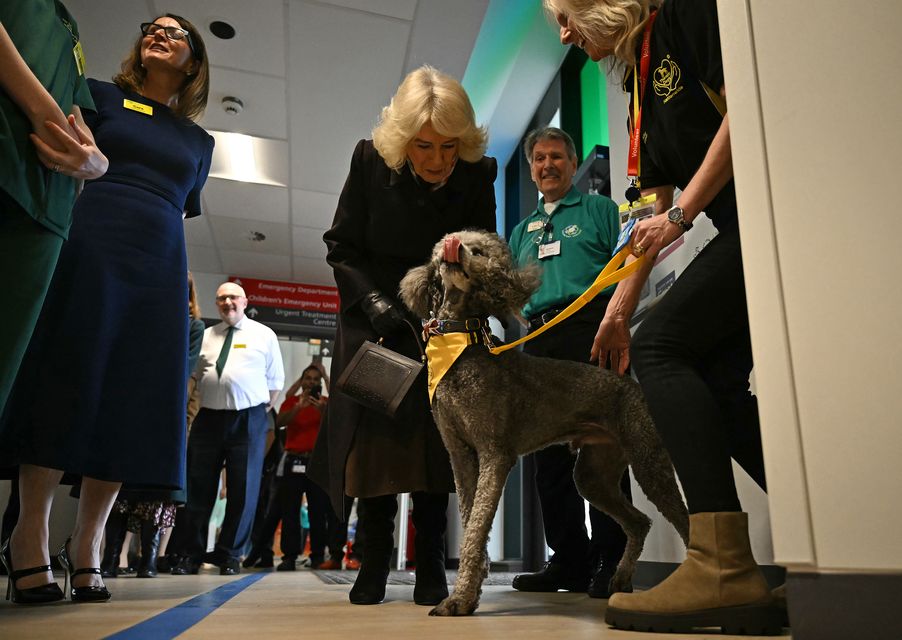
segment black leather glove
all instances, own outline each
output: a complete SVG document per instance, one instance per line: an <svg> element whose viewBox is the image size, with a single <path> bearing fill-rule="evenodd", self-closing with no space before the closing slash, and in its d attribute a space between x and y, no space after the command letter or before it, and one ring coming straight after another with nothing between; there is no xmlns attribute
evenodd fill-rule
<svg viewBox="0 0 902 640"><path fill-rule="evenodd" d="M361 300L360 305L377 334L384 337L407 327L404 313L397 302L377 291L372 291L364 296Z"/></svg>

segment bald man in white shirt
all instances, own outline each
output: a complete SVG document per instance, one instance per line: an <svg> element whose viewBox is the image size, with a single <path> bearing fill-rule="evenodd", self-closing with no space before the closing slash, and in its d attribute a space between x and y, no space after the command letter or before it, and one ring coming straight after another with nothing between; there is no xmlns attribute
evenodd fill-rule
<svg viewBox="0 0 902 640"><path fill-rule="evenodd" d="M217 289L216 303L222 322L206 329L196 372L201 399L201 408L192 426L188 442L188 493L185 550L188 555L171 572L176 575L196 574L202 561L217 563L223 576L240 573L239 555L248 540L253 522L267 441L267 413L284 384L284 371L276 334L266 326L244 316L248 301L244 290L236 283L226 282ZM207 527L216 497L218 478L224 463L226 471L227 507L220 534L212 554L205 554Z"/></svg>

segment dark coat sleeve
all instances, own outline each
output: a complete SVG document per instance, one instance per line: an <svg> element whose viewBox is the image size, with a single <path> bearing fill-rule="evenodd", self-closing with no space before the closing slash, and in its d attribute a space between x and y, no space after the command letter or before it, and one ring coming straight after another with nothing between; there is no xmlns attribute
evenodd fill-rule
<svg viewBox="0 0 902 640"><path fill-rule="evenodd" d="M376 288L375 282L370 275L373 271L365 244L365 237L368 215L366 197L368 190L365 152L366 148L365 140L360 140L357 145L353 154L349 174L341 193L332 226L324 235L324 240L327 246L327 261L333 269L336 282L340 293L342 310L345 311L358 303L363 296Z"/></svg>
<svg viewBox="0 0 902 640"><path fill-rule="evenodd" d="M205 326L203 320L191 318L189 326L189 338L188 361L188 376L190 377L194 372L199 358L199 354L201 349L204 335Z"/></svg>
<svg viewBox="0 0 902 640"><path fill-rule="evenodd" d="M476 187L479 191L476 205L473 210L473 216L470 224L474 227L494 232L497 230L496 213L496 204L494 184L497 174L497 161L490 157L484 157L477 165L486 178L479 181Z"/></svg>

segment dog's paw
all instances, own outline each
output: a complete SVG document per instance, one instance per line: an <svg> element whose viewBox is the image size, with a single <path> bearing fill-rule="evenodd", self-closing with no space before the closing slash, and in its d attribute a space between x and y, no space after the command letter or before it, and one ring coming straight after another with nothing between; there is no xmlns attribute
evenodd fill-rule
<svg viewBox="0 0 902 640"><path fill-rule="evenodd" d="M436 606L429 612L429 616L460 616L471 615L476 609L478 605L478 601L474 602L468 602L461 598L451 595Z"/></svg>
<svg viewBox="0 0 902 640"><path fill-rule="evenodd" d="M609 591L611 594L616 593L631 593L633 589L631 580L631 576L624 572L617 571L610 581L609 586Z"/></svg>

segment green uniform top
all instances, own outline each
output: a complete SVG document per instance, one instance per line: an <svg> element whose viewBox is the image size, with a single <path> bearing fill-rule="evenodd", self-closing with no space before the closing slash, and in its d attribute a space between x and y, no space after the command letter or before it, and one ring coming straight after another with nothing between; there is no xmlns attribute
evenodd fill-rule
<svg viewBox="0 0 902 640"><path fill-rule="evenodd" d="M563 308L582 294L593 282L603 267L610 261L620 230L618 207L611 199L598 195L584 195L572 186L550 215L545 212L545 200L541 199L536 210L513 229L509 242L515 260L521 267L531 261L539 263L542 268L542 283L522 311L525 318L550 309ZM550 242L560 241L560 254L540 259L538 257L540 237L543 243L549 243L549 233L542 230L548 220L553 225ZM614 285L600 294L610 294Z"/></svg>
<svg viewBox="0 0 902 640"><path fill-rule="evenodd" d="M77 25L63 5L57 0L0 1L0 20L20 54L36 77L48 91L64 113L69 114L74 104L91 110L95 108L84 75L79 75L73 51L78 35ZM43 226L65 238L71 222L71 211L75 196L76 180L49 170L40 163L34 146L28 136L32 131L30 121L4 91L0 92L0 187L30 216Z"/></svg>

